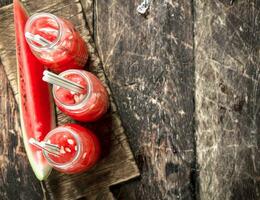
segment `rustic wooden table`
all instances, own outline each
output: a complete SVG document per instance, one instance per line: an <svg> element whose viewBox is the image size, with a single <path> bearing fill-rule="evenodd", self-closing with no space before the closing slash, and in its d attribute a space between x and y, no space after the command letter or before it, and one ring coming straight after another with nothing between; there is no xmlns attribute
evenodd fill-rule
<svg viewBox="0 0 260 200"><path fill-rule="evenodd" d="M189 199L196 200L260 200L260 114L259 110L260 100L260 35L260 0L236 0L231 5L229 0L151 1L148 16L137 15L136 8L143 1L129 0L100 0L93 1L92 14L87 16L104 68L115 101L141 174L139 179L110 187L115 199L130 200ZM0 98L1 142L7 139L14 148L9 148L10 152L3 151L5 143L0 145L0 165L1 169L0 194L15 199L42 199L41 185L32 176L22 182L20 171L27 171L31 175L30 167L23 162L13 165L17 158L24 157L23 152L19 149L22 145L21 138L16 139L13 130L18 124L17 107L3 68L0 66ZM81 6L85 7L86 2L81 0ZM11 1L1 1L1 5Z"/></svg>

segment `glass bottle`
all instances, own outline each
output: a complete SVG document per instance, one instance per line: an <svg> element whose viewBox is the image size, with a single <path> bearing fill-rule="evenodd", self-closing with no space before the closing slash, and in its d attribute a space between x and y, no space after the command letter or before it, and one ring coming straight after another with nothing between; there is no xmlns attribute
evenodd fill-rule
<svg viewBox="0 0 260 200"><path fill-rule="evenodd" d="M25 29L25 35L27 42L35 56L50 70L56 72L61 72L68 69L82 69L86 63L88 58L88 52L86 43L70 22L64 19L58 17L49 13L36 13L29 18L26 24Z"/></svg>
<svg viewBox="0 0 260 200"><path fill-rule="evenodd" d="M55 155L46 150L42 150L44 156L49 164L56 170L64 173L71 174L83 172L89 169L95 165L99 159L101 150L99 141L95 135L89 130L79 125L75 124L65 124L67 125L60 126L54 129L47 134L43 142L51 145L55 145L59 150L59 155Z"/></svg>
<svg viewBox="0 0 260 200"><path fill-rule="evenodd" d="M63 112L75 120L87 122L94 121L98 119L105 114L108 108L109 104L108 94L105 88L100 80L96 76L91 73L84 70L68 70L59 74L59 76L63 77L80 85L84 88L81 93L76 93L55 85L53 87L53 94L54 100L58 108Z"/></svg>

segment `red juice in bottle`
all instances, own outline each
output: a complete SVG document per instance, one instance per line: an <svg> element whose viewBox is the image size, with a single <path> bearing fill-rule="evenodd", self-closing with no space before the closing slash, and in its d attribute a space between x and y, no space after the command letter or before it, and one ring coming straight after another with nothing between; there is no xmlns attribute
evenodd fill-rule
<svg viewBox="0 0 260 200"><path fill-rule="evenodd" d="M96 76L89 72L82 70L69 70L62 72L59 76L63 77L82 86L84 88L81 92L77 93L68 90L59 86L53 86L53 94L55 102L58 108L63 112L75 120L87 122L94 121L98 119L105 114L108 108L109 103L108 94L105 88L101 82Z"/></svg>
<svg viewBox="0 0 260 200"><path fill-rule="evenodd" d="M25 29L25 33L26 39L31 49L34 54L46 67L52 71L56 72L60 72L64 71L68 69L82 69L86 63L88 56L88 52L87 47L85 42L80 35L69 21L57 17L57 16L47 13L36 13L29 18L26 24Z"/></svg>
<svg viewBox="0 0 260 200"><path fill-rule="evenodd" d="M56 170L64 173L71 174L83 172L89 169L95 165L99 159L101 150L99 141L95 135L89 130L83 127L76 124L68 124L56 128L49 132L43 141L49 144L56 145L59 149L60 152L58 156L51 154L47 151L43 150L43 154L50 165Z"/></svg>

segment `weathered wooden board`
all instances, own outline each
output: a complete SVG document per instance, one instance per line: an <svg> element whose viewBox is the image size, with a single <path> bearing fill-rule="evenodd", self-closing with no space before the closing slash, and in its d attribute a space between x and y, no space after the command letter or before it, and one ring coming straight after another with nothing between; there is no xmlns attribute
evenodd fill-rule
<svg viewBox="0 0 260 200"><path fill-rule="evenodd" d="M146 18L136 13L136 6L143 1L127 0L100 0L95 2L95 11L94 36L111 88L113 95L118 106L122 121L127 133L139 167L142 173L142 180L116 189L118 199L147 199L151 200L166 199L193 199L194 190L195 154L194 123L194 78L195 70L193 62L193 18L191 1L151 1L150 13Z"/></svg>
<svg viewBox="0 0 260 200"><path fill-rule="evenodd" d="M200 174L198 182L199 188L198 199L207 200L260 200L260 150L259 146L260 136L259 128L260 126L260 114L259 110L260 102L260 23L259 19L260 7L260 1L250 1L244 0L237 1L231 6L228 1L211 1L197 0L195 6L196 13L195 30L195 55L196 77L196 101L197 129L196 133L197 139L197 153L198 169Z"/></svg>
<svg viewBox="0 0 260 200"><path fill-rule="evenodd" d="M260 64L259 17L260 1L254 0L235 0L232 6L229 0L205 1L201 0L187 1L152 1L150 13L146 18L136 14L136 6L143 1L107 0L91 1L80 0L91 32L96 41L113 96L116 103L140 169L142 170L142 179L118 186L112 187L116 199L132 200L139 199L188 199L217 200L253 200L260 199L260 189L259 128L260 124L259 111L260 100L259 79ZM34 12L39 9L46 10L51 10L55 13L71 18L81 31L85 31L84 24L79 24L78 15L69 17L79 1L42 1L28 2L27 6ZM7 37L9 32L0 32L0 51L6 68L13 65L8 58L12 58L12 41L8 41L4 50L1 44L1 36ZM90 189L88 195L98 199L106 199L113 198L107 187L102 187L98 194ZM73 195L79 191L71 192L69 185L54 189L53 185L57 184L54 179L46 183L47 188L53 190L68 189ZM8 76L11 84L15 84L12 71ZM0 16L10 17L11 13L5 12L0 12ZM59 115L59 122L67 122L63 115ZM9 24L3 24L0 18L0 26L7 28ZM97 180L104 179L103 174L99 174ZM66 7L56 2L67 2ZM75 186L86 184L79 181ZM64 191L55 191L62 196ZM60 174L53 174L54 178ZM13 69L11 66L7 72ZM79 15L83 12L78 10Z"/></svg>
<svg viewBox="0 0 260 200"><path fill-rule="evenodd" d="M10 4L14 1L11 0L0 0L0 7Z"/></svg>
<svg viewBox="0 0 260 200"><path fill-rule="evenodd" d="M113 199L112 195L109 191L109 186L128 180L139 175L139 172L130 149L115 105L111 96L111 106L107 115L98 122L90 124L88 124L100 137L103 148L103 158L95 168L86 173L75 175L65 175L54 171L44 184L46 190L46 194L49 199L75 199L79 198L96 199ZM90 60L87 67L90 71L94 73L107 85L105 76L99 59L95 51L94 43L92 41L90 33L86 27L86 23L82 11L82 7L79 1L59 0L61 1L41 0L24 1L25 6L29 10L31 14L37 12L49 12L68 19L73 22L84 38L89 44ZM15 48L14 39L12 5L0 9L0 55L7 75L15 94L17 94ZM72 120L58 112L58 124L63 124ZM111 92L107 86L108 91Z"/></svg>
<svg viewBox="0 0 260 200"><path fill-rule="evenodd" d="M28 162L21 136L21 131L19 125L19 117L17 105L15 100L8 80L4 71L3 66L0 61L0 78L1 82L0 87L0 131L1 129L0 138L0 199L2 200L23 199L27 199L29 195L31 199L42 199L42 192L40 183L33 174L33 172Z"/></svg>
<svg viewBox="0 0 260 200"><path fill-rule="evenodd" d="M94 6L93 8L94 4L94 0L80 0L81 6L82 4L83 12L84 16L87 22L88 28L88 29L90 32L93 39L94 34L93 36L94 17Z"/></svg>

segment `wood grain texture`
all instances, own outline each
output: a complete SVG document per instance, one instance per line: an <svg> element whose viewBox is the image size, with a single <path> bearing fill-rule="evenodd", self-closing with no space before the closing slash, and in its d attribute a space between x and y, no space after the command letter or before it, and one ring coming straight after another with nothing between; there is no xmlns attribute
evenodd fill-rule
<svg viewBox="0 0 260 200"><path fill-rule="evenodd" d="M121 166L119 171L102 168L103 163L110 162L104 151L102 163L88 174L72 176L63 176L55 171L44 185L50 199L99 199L148 200L158 199L237 200L260 200L260 167L259 132L260 120L259 116L260 94L259 86L260 56L259 26L260 0L235 0L232 6L228 0L205 1L201 0L185 1L176 0L152 1L149 14L145 17L136 14L136 6L143 1L103 0L94 1L37 0L24 2L32 13L39 11L49 11L72 20L88 41L92 35L95 39L101 59L96 59L97 54L92 54L91 69L103 80L107 80L115 101L110 112L115 113L117 107L143 177L134 181L111 186L114 196L109 190L105 178L109 177L118 183L129 178L122 179L121 175L126 173L126 165L133 164L120 162L123 158L121 141L125 141L125 136L113 134L101 141L106 148L111 142L116 149L109 150ZM15 90L16 80L13 70L15 65L14 56L13 41L1 39L9 37L13 24L5 18L13 18L9 7L0 9L0 54L11 85ZM107 130L105 135L109 136L111 128L105 125L114 123L123 132L117 113L105 117L98 124L88 124L103 137L102 130ZM58 120L60 124L68 122L68 118L58 112ZM84 16L86 16L90 34L85 27ZM104 67L106 78L102 70L101 60ZM96 51L90 46L91 52ZM98 181L100 186L94 185ZM95 180L89 177L95 176Z"/></svg>
<svg viewBox="0 0 260 200"><path fill-rule="evenodd" d="M94 4L94 1L92 0L80 0L81 6L82 4L83 12L84 16L87 22L88 28L88 29L90 32L93 39L94 34L93 36L94 17L94 6L93 8Z"/></svg>
<svg viewBox="0 0 260 200"><path fill-rule="evenodd" d="M2 7L6 5L10 4L14 1L10 0L0 0L0 7Z"/></svg>
<svg viewBox="0 0 260 200"><path fill-rule="evenodd" d="M86 125L95 131L101 140L103 149L101 161L92 169L86 173L74 175L66 175L53 171L48 180L43 183L44 187L47 192L48 199L76 199L80 198L95 199L113 199L113 195L109 191L110 186L130 179L139 175L139 172L130 149L119 117L117 113L117 109L111 96L110 101L110 110L102 119L95 123L89 124L80 124L84 126ZM110 90L106 83L106 79L98 56L95 51L95 46L91 38L91 34L86 27L86 22L82 11L82 7L79 1L59 0L61 1L41 0L24 1L24 5L30 12L30 14L37 12L50 12L54 14L70 20L88 43L88 47L90 54L90 59L88 63L87 68L101 79L106 86L110 95ZM11 83L12 88L17 91L16 75L15 46L13 42L14 38L12 6L1 8L0 20L4 23L0 23L0 33L2 37L0 39L0 56L3 61L4 67ZM58 111L58 124L63 124L73 121ZM10 23L12 26L5 26ZM10 34L5 34L7 32Z"/></svg>
<svg viewBox="0 0 260 200"><path fill-rule="evenodd" d="M32 199L42 199L43 197L40 182L38 182L28 162L23 143L21 136L21 130L19 124L19 117L18 108L11 88L8 80L5 73L3 66L0 60L0 78L1 82L0 87L0 131L1 129L0 138L0 200L10 200L15 199L24 200L28 200L28 195Z"/></svg>
<svg viewBox="0 0 260 200"><path fill-rule="evenodd" d="M141 180L116 189L118 199L147 199L151 200L166 199L193 199L194 189L195 146L194 131L194 77L195 69L193 63L193 25L192 6L190 1L151 1L150 13L146 18L136 13L136 6L143 1L105 0L97 0L95 4L95 20L94 35L108 80L125 128L142 174Z"/></svg>
<svg viewBox="0 0 260 200"><path fill-rule="evenodd" d="M246 1L248 0L235 1L232 7L227 1L208 1L196 0L195 44L196 88L196 96L195 100L196 104L197 126L196 134L197 138L197 145L198 169L200 174L198 182L199 186L198 198L205 200L255 200L260 199L260 152L259 145L260 137L259 133L260 121L259 115L260 97L260 62L259 58L260 54L259 21L260 5L260 1Z"/></svg>

